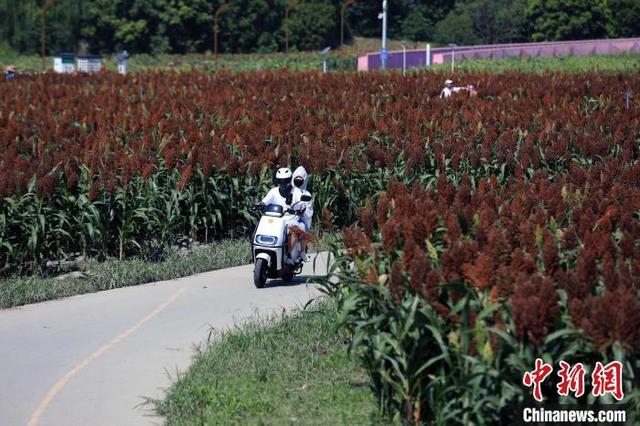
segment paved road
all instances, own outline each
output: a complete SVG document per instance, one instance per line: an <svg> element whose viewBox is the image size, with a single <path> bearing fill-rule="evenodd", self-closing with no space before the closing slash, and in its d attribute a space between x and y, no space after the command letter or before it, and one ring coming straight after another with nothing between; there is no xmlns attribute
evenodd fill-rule
<svg viewBox="0 0 640 426"><path fill-rule="evenodd" d="M206 340L212 327L218 330L233 326L253 316L279 312L284 308L300 307L319 292L301 276L290 286L280 281L258 291L252 284L252 265L200 274L190 277L80 296L7 310L0 311L0 426L29 425L147 425L162 424L162 419L152 417L149 407L139 407L145 397L160 398L177 371L184 371L188 366L195 346ZM321 255L313 272L313 261L306 265L303 276L324 275L326 262Z"/></svg>

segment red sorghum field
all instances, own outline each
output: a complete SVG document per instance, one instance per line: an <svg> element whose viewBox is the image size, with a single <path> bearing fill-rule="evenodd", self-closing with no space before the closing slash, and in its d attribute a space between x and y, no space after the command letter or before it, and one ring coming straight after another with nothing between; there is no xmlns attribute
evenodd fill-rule
<svg viewBox="0 0 640 426"><path fill-rule="evenodd" d="M562 360L592 364L616 359L624 364L625 401L638 413L640 316L640 98L634 97L627 108L621 91L640 92L640 74L466 74L459 78L480 88L478 97L437 98L445 75L430 73L412 74L222 73L148 72L126 77L108 73L92 76L38 76L0 83L0 262L5 273L42 271L44 261L77 255L161 257L165 247L187 238L205 241L232 235L246 235L254 222L249 208L270 184L275 167L304 165L312 175L311 189L316 203L318 230L342 228L346 251L338 258L340 289L326 287L340 295L347 325L354 332L353 347L370 374L372 385L385 411L411 422L513 424L516 404L531 400L531 391L522 385L522 375L542 356L548 364ZM550 379L544 389L551 401L559 399Z"/></svg>

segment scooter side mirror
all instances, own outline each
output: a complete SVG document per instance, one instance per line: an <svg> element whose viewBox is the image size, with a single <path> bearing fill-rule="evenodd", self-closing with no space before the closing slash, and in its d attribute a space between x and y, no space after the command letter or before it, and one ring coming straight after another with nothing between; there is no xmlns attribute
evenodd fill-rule
<svg viewBox="0 0 640 426"><path fill-rule="evenodd" d="M301 197L301 201L306 202L308 202L312 200L312 197L309 195L302 195Z"/></svg>

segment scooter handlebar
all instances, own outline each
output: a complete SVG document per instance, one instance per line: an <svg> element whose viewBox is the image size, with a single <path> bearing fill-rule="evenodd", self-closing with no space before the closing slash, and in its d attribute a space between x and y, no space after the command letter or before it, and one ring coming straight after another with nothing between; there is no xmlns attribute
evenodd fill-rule
<svg viewBox="0 0 640 426"><path fill-rule="evenodd" d="M295 215L302 216L304 212L303 210L295 210L291 208L287 208L286 211L286 213Z"/></svg>

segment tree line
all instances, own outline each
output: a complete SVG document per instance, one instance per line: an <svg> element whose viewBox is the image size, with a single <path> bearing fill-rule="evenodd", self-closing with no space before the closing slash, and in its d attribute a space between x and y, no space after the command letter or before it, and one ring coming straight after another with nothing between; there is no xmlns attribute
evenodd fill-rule
<svg viewBox="0 0 640 426"><path fill-rule="evenodd" d="M388 0L389 23L388 30L391 38L440 43L472 44L613 37L628 37L640 35L640 0ZM125 48L135 53L187 53L213 50L213 14L224 0L56 0L46 15L46 38L48 51L76 51L81 43L85 43L90 51L108 53ZM219 40L221 53L283 51L287 26L289 47L298 50L314 50L339 44L342 0L227 0L230 6L219 18ZM42 10L46 0L0 0L0 44L20 52L31 53L39 51ZM381 0L357 0L346 12L345 41L349 42L353 36L378 37L382 31L378 14L381 10ZM286 9L290 18L285 22Z"/></svg>

